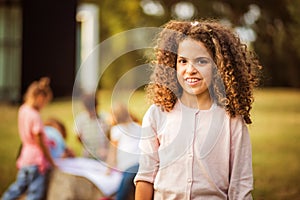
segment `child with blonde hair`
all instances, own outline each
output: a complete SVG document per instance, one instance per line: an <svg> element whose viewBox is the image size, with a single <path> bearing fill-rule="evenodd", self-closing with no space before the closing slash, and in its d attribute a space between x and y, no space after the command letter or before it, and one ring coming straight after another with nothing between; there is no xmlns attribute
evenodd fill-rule
<svg viewBox="0 0 300 200"><path fill-rule="evenodd" d="M46 144L46 140L43 122L40 115L40 112L44 107L52 98L52 91L49 85L50 83L50 79L45 77L40 79L39 81L34 81L28 88L24 96L24 103L20 106L18 114L18 123L19 133L22 143L22 148L17 161L18 172L17 179L8 189L3 196L3 200L7 200L16 199L26 192L27 199L43 199L45 194L47 174L51 166L55 168L55 164L50 154Z"/></svg>
<svg viewBox="0 0 300 200"><path fill-rule="evenodd" d="M253 89L258 83L257 72L260 68L258 61L254 55L239 39L232 30L215 21L204 20L200 21L178 21L172 20L166 24L158 35L153 64L153 72L150 83L147 87L147 93L153 104L148 110L143 119L141 142L139 146L142 152L140 160L139 172L135 178L137 200L158 199L186 199L241 200L252 199L251 192L253 188L252 157L250 138L246 124L251 124L250 112L253 101Z"/></svg>

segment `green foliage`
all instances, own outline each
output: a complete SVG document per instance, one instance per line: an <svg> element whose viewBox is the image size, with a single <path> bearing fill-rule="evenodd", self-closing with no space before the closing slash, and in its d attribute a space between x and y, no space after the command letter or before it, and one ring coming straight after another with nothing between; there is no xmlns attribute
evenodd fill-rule
<svg viewBox="0 0 300 200"><path fill-rule="evenodd" d="M193 4L197 11L192 19L205 18L215 18L229 21L234 26L241 26L250 28L254 30L256 34L256 40L253 45L254 49L264 67L265 79L264 86L285 86L300 87L300 68L297 66L300 61L300 5L299 1L278 0L274 1L268 0L264 1L246 0L242 1L238 0L209 1L189 0L191 1L171 0L157 0L152 2L159 2L164 10L164 14L160 16L151 15L146 15L142 10L141 2L147 2L144 0L132 0L128 1L118 0L113 1L109 0L94 1L90 0L81 0L80 2L94 3L100 7L100 42L118 33L134 28L151 26L158 27L171 19L177 18L173 12L174 6L180 2L189 2ZM249 6L253 4L259 6L260 12L260 17L253 24L247 24L244 18L245 14L249 11ZM137 56L137 54L123 60L123 64L128 71L134 66L131 65ZM112 88L113 84L107 82L105 87ZM108 73L113 76L115 71L112 71Z"/></svg>
<svg viewBox="0 0 300 200"><path fill-rule="evenodd" d="M289 24L288 28L290 31L292 36L291 46L292 44L294 50L295 48L297 52L297 54L300 58L300 21L300 16L299 12L300 8L300 1L291 1L287 6L287 8L291 16L293 23L291 24Z"/></svg>

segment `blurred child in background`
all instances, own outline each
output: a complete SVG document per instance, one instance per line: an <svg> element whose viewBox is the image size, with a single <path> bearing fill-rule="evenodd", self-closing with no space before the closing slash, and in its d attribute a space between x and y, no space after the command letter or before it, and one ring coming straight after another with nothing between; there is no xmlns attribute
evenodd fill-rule
<svg viewBox="0 0 300 200"><path fill-rule="evenodd" d="M50 87L50 79L45 77L38 81L34 81L28 88L24 96L24 102L19 109L18 116L18 127L22 145L21 151L17 161L18 172L17 179L8 189L4 194L2 198L5 200L16 199L26 192L27 192L27 199L43 199L45 192L47 176L48 172L51 167L55 167L55 164L46 145L46 139L43 122L40 115L40 112L44 107L52 98L52 91Z"/></svg>
<svg viewBox="0 0 300 200"><path fill-rule="evenodd" d="M97 110L98 108L98 101L95 95L87 94L82 97L83 104L85 109L86 110L81 113L75 118L75 131L77 132L79 141L83 144L83 157L94 158L104 161L106 160L108 151L108 145L109 141L108 138L109 126L102 116L99 115Z"/></svg>
<svg viewBox="0 0 300 200"><path fill-rule="evenodd" d="M117 191L116 200L120 200L129 199L134 197L135 188L133 182L135 176L138 170L139 153L139 149L138 145L140 140L141 128L136 119L129 111L125 104L120 103L113 106L112 111L112 127L110 133L111 144L110 153L108 159L108 164L115 166L118 170L122 172L122 180L119 187L119 190Z"/></svg>
<svg viewBox="0 0 300 200"><path fill-rule="evenodd" d="M54 159L60 158L75 157L75 153L69 148L67 146L65 142L67 138L67 132L64 124L59 120L55 118L50 118L45 121L44 126L45 124L45 131L47 138L47 140L51 155Z"/></svg>

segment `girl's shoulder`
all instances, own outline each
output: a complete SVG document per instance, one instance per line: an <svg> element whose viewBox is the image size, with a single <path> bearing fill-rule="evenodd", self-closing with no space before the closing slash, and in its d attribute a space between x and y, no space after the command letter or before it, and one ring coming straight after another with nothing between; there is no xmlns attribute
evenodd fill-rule
<svg viewBox="0 0 300 200"><path fill-rule="evenodd" d="M153 104L153 105L150 106L144 116L142 125L143 127L148 126L156 127L156 128L165 126L166 122L171 121L176 121L180 120L182 116L181 114L182 111L178 105L178 102L177 102L171 111L165 111L158 105Z"/></svg>
<svg viewBox="0 0 300 200"><path fill-rule="evenodd" d="M143 126L142 124L143 127L152 124L152 125L157 123L158 121L162 121L161 120L166 114L166 112L162 111L161 107L157 105L153 104L148 108L148 109L145 114L143 118L143 124L142 122Z"/></svg>
<svg viewBox="0 0 300 200"><path fill-rule="evenodd" d="M174 110L181 110L181 106L182 106L180 102L181 101L176 101L176 103L174 105L173 109L169 111L164 111L163 107L159 105L153 104L148 108L148 112L153 112L155 113L164 115L170 113L174 112Z"/></svg>
<svg viewBox="0 0 300 200"><path fill-rule="evenodd" d="M150 105L150 106L147 111L148 112L162 112L161 107L155 104L154 104Z"/></svg>
<svg viewBox="0 0 300 200"><path fill-rule="evenodd" d="M152 104L148 109L145 114L144 117L156 118L160 116L165 116L168 112L162 110L161 106L155 105L157 104Z"/></svg>
<svg viewBox="0 0 300 200"><path fill-rule="evenodd" d="M38 117L40 116L39 111L30 106L26 104L24 104L20 106L19 111L19 115L22 115L20 116L25 115L27 117Z"/></svg>

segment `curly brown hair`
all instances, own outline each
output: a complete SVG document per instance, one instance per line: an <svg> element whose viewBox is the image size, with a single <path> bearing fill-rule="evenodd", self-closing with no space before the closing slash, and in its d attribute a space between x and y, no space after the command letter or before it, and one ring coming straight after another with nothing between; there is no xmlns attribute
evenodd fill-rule
<svg viewBox="0 0 300 200"><path fill-rule="evenodd" d="M261 67L255 54L247 48L247 46L241 42L238 36L229 28L214 20L190 21L178 21L172 20L164 25L162 31L157 35L154 58L152 62L153 71L151 77L151 81L146 88L147 95L151 102L161 107L162 110L168 112L172 110L178 98L182 93L182 88L178 82L176 74L176 65L178 45L182 41L187 38L202 42L210 53L216 65L212 83L209 88L211 95L219 105L223 105L227 113L232 117L241 115L247 124L251 124L250 113L254 99L253 94L253 88L259 84L258 72Z"/></svg>

